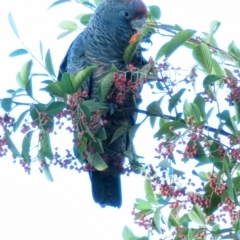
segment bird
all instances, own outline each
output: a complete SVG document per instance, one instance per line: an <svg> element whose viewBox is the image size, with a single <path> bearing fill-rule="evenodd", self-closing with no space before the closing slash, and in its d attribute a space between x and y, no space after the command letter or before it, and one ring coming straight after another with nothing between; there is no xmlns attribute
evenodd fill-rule
<svg viewBox="0 0 240 240"><path fill-rule="evenodd" d="M145 25L147 16L147 6L140 0L107 0L98 6L86 27L76 38L70 46L60 66L59 71L58 80L65 73L76 75L79 71L84 69L89 66L96 66L95 70L81 86L81 90L87 92L88 98L95 101L99 101L98 96L98 90L101 80L110 70L113 64L120 71L126 71L127 66L124 60L124 52L127 47L132 36ZM113 98L105 101L111 110L102 118L108 123L104 125L107 137L102 143L105 157L107 157L108 168L103 171L94 170L89 172L91 183L93 199L97 203L102 207L108 206L120 208L122 204L121 176L121 167L124 160L124 153L131 144L127 132L123 134L112 143L110 142L115 131L121 126L126 125L133 126L136 118L136 113L132 111L120 111L126 108L130 109L135 107L134 93L131 91L125 94L125 99L121 103ZM139 68L145 65L146 61L142 55L141 48L138 48L130 63ZM128 75L127 82L130 78Z"/></svg>

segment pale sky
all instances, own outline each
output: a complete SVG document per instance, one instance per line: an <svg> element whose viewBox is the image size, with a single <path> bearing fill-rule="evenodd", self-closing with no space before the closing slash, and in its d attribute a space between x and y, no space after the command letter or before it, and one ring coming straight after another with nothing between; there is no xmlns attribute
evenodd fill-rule
<svg viewBox="0 0 240 240"><path fill-rule="evenodd" d="M0 239L7 240L19 239L30 240L70 239L69 240L89 239L120 240L123 227L127 224L139 237L147 234L135 225L131 213L135 197L144 197L143 186L143 177L136 175L122 176L123 204L120 209L108 208L103 209L92 201L90 182L87 174L78 174L73 171L62 170L57 167L51 169L54 179L54 183L48 182L39 171L36 163L31 175L26 175L18 164L13 164L11 158L2 158L0 162ZM46 12L46 8L54 1L48 0L43 1L25 0L9 0L0 2L0 21L1 43L0 47L1 87L0 91L1 95L9 88L18 88L15 79L16 74L20 69L22 64L27 61L28 57L9 58L8 55L14 50L23 47L9 27L7 15L11 12L15 20L21 40L39 57L39 40L42 40L45 53L50 47L52 54L55 70L57 72L58 67L68 47L77 34L72 34L61 40L56 39L61 30L57 26L59 22L66 19L73 20L76 15L85 11L81 4L66 3ZM186 29L194 29L200 32L209 30L209 25L212 20L219 20L222 24L216 35L219 47L226 49L231 40L235 40L237 46L240 47L239 18L239 0L220 1L172 0L164 1L152 0L144 2L148 5L159 5L162 12L161 23L170 24L177 24ZM137 136L136 145L139 155L145 156L147 160L153 158L156 145L152 138L153 131L140 130ZM191 62L191 53L181 48L172 57L171 61L177 65ZM162 44L169 39L163 38L155 41L149 55L154 55ZM159 239L159 236L155 235L150 239ZM147 88L145 94L152 94ZM143 107L152 99L144 102ZM65 142L60 140L62 147Z"/></svg>

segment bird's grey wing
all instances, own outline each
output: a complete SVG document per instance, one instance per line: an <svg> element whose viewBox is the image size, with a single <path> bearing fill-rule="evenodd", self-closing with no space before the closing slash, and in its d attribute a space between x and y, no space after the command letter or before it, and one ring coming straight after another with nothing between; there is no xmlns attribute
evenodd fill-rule
<svg viewBox="0 0 240 240"><path fill-rule="evenodd" d="M81 70L85 69L88 66L84 52L84 40L83 42L84 36L84 30L82 33L78 35L76 39L73 41L68 50L60 66L58 75L58 79L60 82L63 73L67 73L75 75ZM91 76L82 84L81 88L82 92L84 90L88 92L88 94L91 88Z"/></svg>

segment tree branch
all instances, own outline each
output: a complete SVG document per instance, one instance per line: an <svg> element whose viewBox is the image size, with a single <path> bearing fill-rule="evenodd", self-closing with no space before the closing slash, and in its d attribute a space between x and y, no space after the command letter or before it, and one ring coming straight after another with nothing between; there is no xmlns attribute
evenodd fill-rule
<svg viewBox="0 0 240 240"><path fill-rule="evenodd" d="M139 113L144 114L147 116L152 116L159 117L165 119L174 121L175 119L176 121L176 117L163 114L153 114L148 112L148 111L140 109L125 108L117 110L115 110L119 112L126 111L130 111ZM217 129L206 125L204 125L204 129L210 132L215 133L218 131L218 135L219 134L223 136L227 137L232 134L223 130L222 129L220 130ZM186 124L185 120L183 119L181 119L177 121L179 121L185 124Z"/></svg>

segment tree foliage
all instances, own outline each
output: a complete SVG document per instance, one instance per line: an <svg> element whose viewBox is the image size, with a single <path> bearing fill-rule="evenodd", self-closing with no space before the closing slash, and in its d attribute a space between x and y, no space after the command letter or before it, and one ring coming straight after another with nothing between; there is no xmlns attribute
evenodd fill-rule
<svg viewBox="0 0 240 240"><path fill-rule="evenodd" d="M125 63L129 63L137 47L149 32L170 38L163 46L154 45L158 51L155 59L150 59L148 64L140 70L129 64L128 72L136 76L139 81L123 86L122 91L139 88L149 83L159 95L159 99L150 103L146 109L135 108L136 113L142 113L146 116L143 121L131 127L123 126L116 130L111 142L115 141L118 137L127 132L132 140L143 122L148 119L151 126L156 131L153 137L156 138L156 167L143 162L133 149L125 153L129 160L123 167L124 173L136 172L142 174L145 179L145 199L136 198L133 213L135 223L149 231L148 236L138 237L126 226L123 230L123 239L128 240L150 238L150 233L159 235L161 239L208 239L238 239L240 234L240 211L239 207L240 177L239 163L240 159L240 133L238 129L240 118L240 50L232 40L226 52L218 46L214 36L221 23L217 21L212 21L208 32L197 36L197 31L192 29L183 29L177 25L173 26L159 23L161 12L158 6L149 6L148 22L147 26L131 38L124 55ZM50 169L54 164L81 172L93 169L103 170L108 167L103 156L102 142L106 137L101 115L112 109L105 104L105 99L111 97L110 88L114 83L117 87L118 79L125 76L127 72L119 72L114 65L109 73L104 77L99 85L99 103L87 99L87 93L79 91L81 85L94 70L91 66L79 72L76 76L64 74L61 81L57 80L52 61L50 49L44 54L41 41L39 47L41 59L37 59L26 46L13 51L9 56L14 57L28 53L29 59L17 74L18 89L8 89L9 97L1 99L1 106L6 113L0 119L4 134L0 139L0 156L3 157L11 151L14 159L19 160L26 172L30 173L32 163L37 159L48 180L53 180ZM67 130L73 133L73 146L64 157L52 149L51 136L61 130L62 122L68 122ZM182 46L191 50L195 63L188 72L173 66L168 58ZM42 102L33 90L35 77L40 75L48 79L41 82L44 86L41 90L49 95L48 104ZM79 24L71 20L64 20L58 24L63 31L57 38L63 37L78 29ZM78 0L77 2L93 10L103 1L95 0L91 2ZM81 24L86 25L93 14L79 14L76 18ZM15 131L24 134L20 151L15 145ZM16 37L20 38L13 16L9 13L9 22ZM41 64L43 70L42 74L32 72L32 67L36 62ZM53 3L50 8L68 2L68 0L60 0ZM23 111L16 116L13 111L19 107L24 107ZM146 97L136 95L136 100L139 104ZM86 151L87 144L91 145L96 151ZM89 159L89 164L84 161L87 154ZM34 144L37 150L32 152Z"/></svg>

